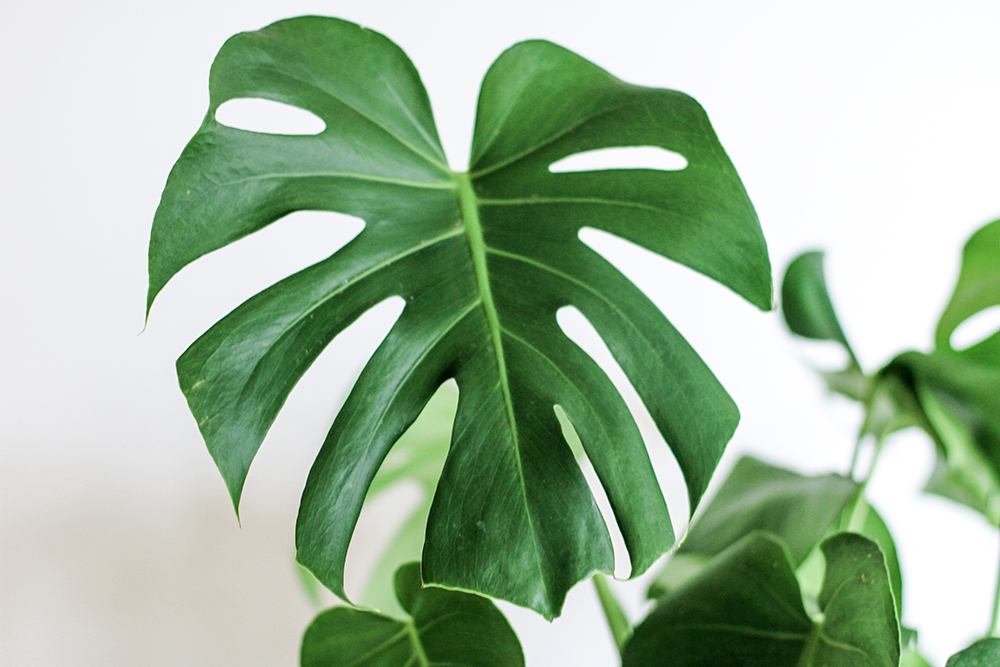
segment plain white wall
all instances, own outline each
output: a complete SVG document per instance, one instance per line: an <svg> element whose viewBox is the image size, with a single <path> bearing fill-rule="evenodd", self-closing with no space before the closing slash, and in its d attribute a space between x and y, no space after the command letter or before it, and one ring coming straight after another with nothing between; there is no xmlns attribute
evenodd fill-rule
<svg viewBox="0 0 1000 667"><path fill-rule="evenodd" d="M326 352L292 396L262 449L246 483L241 530L176 384L172 362L195 337L247 296L325 255L339 234L321 217L298 216L190 266L163 291L142 336L147 235L166 175L206 111L208 66L226 37L287 17L311 12L351 19L384 33L407 50L427 85L446 150L456 169L466 160L479 81L494 57L517 40L543 37L574 50L626 81L686 91L703 103L758 209L778 280L787 262L802 249L825 248L829 283L848 333L865 367L872 370L903 349L925 349L955 280L961 246L971 231L1000 214L1000 6L993 1L938 3L650 2L503 2L244 2L8 2L0 10L0 364L0 587L0 663L7 665L296 665L298 638L314 612L299 590L292 567L294 515L307 469L377 330L388 327L387 313L375 313ZM847 469L858 417L856 409L826 396L775 313L762 314L714 283L656 258L613 245L608 248L697 348L736 399L744 416L722 468L746 450L809 473ZM906 433L890 443L870 491L896 535L906 578L906 622L919 630L923 649L939 664L986 628L998 559L998 535L973 513L918 493L932 463L931 446L918 435ZM508 606L532 664L613 664L614 654L588 584L571 592L567 616L552 624ZM642 582L619 587L632 614L640 613ZM683 489L666 490L679 520L683 522ZM652 434L651 445L669 480L669 458Z"/></svg>

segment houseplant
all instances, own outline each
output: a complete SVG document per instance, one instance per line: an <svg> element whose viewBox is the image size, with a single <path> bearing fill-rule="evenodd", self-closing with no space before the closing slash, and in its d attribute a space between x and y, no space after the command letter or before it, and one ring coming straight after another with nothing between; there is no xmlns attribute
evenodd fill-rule
<svg viewBox="0 0 1000 667"><path fill-rule="evenodd" d="M364 218L367 228L343 250L251 299L201 337L177 363L181 384L237 508L245 476L258 446L290 389L327 342L365 310L391 295L406 298L404 313L369 364L338 417L308 479L297 525L298 558L342 598L344 556L362 505L384 458L446 379L455 378L460 392L452 441L428 516L420 573L406 565L396 577L399 602L415 621L391 622L372 612L336 610L318 618L304 642L303 663L320 664L377 647L399 649L398 660L425 664L469 634L460 627L436 645L420 629L473 592L501 598L555 617L571 585L597 571L613 571L610 538L568 444L576 435L601 480L628 548L633 576L645 570L674 544L670 521L638 431L618 393L590 359L563 337L555 320L558 309L572 304L593 322L630 378L681 465L692 507L698 504L739 416L735 406L704 364L648 299L577 238L581 227L603 228L702 272L764 309L771 306L770 264L753 207L699 105L680 93L626 85L575 55L544 41L518 44L499 58L484 79L469 172L448 169L416 71L399 49L379 34L338 20L304 17L232 38L212 67L210 112L169 178L150 239L150 300L186 264L297 209L337 210ZM746 648L773 661L810 664L854 637L876 664L895 664L900 646L891 580L877 543L853 533L836 534L822 543L829 566L816 602L828 617L818 622L807 612L791 566L806 563L785 558L787 533L745 534L707 555L713 562L677 584L632 641L604 581L596 579L626 664L654 664L669 648L693 664L733 655L734 644L706 639L701 648L662 641L686 616L685 599L718 600L714 614L732 614L731 594L777 564L782 608L797 607L784 634ZM313 111L327 126L315 138L249 134L220 124L214 114L227 99L262 96ZM684 156L683 168L667 173L645 169L558 173L560 160L602 147L655 146ZM846 477L831 504L835 515L852 502L844 528L867 532L863 495ZM471 626L493 623L496 611L469 596ZM831 337L822 318L810 311L796 320L814 337ZM757 606L765 597L751 595L741 613L779 623ZM469 637L495 646L512 639L498 620L494 637ZM832 611L861 606L871 611L859 619L838 619ZM871 585L843 598L833 591L859 578ZM510 649L488 664L512 664L519 652Z"/></svg>

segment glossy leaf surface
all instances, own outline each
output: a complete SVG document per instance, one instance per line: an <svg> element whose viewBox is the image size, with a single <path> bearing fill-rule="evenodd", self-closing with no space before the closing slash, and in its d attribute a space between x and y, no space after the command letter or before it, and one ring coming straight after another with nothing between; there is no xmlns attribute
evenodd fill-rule
<svg viewBox="0 0 1000 667"><path fill-rule="evenodd" d="M951 656L946 663L946 667L995 667L1000 666L1000 639L991 637L980 640L962 651Z"/></svg>
<svg viewBox="0 0 1000 667"><path fill-rule="evenodd" d="M422 82L406 56L384 36L343 21L305 16L234 37L222 48L212 68L209 113L169 177L151 235L149 300L186 264L298 209L332 210L362 218L366 228L342 250L250 299L197 340L177 362L181 387L237 504L251 461L290 390L329 341L370 307L393 295L405 298L405 309L364 370L330 430L306 483L297 526L298 559L343 597L343 561L367 491L382 461L443 381L453 377L461 390L451 444L428 518L422 561L424 581L481 592L556 616L569 587L594 571L614 571L610 535L555 417L559 405L575 427L610 501L637 575L673 544L672 524L638 430L623 400L600 368L559 330L557 309L572 304L592 322L631 381L680 463L695 507L738 420L737 408L702 361L645 295L578 238L584 226L618 235L712 277L762 308L771 307L769 264L757 217L701 106L682 93L628 85L561 47L538 41L518 44L499 57L482 82L469 173L454 173L446 165ZM316 136L280 136L241 131L217 123L214 110L231 98L267 98L306 109L325 121L326 129ZM568 156L597 148L654 145L683 155L688 165L680 171L629 169L554 174L547 167Z"/></svg>
<svg viewBox="0 0 1000 667"><path fill-rule="evenodd" d="M808 616L787 553L779 538L762 533L752 533L716 557L705 570L679 589L661 599L645 621L638 626L623 655L623 667L641 667L665 665L684 667L727 665L767 665L775 667L897 667L900 655L899 636L888 579L878 546L860 535L842 532L824 541L822 549L828 566L818 604L824 617L818 622Z"/></svg>
<svg viewBox="0 0 1000 667"><path fill-rule="evenodd" d="M455 667L522 667L524 663L522 651L516 635L502 614L491 601L473 594L421 586L419 563L410 563L400 568L395 575L395 587L399 602L411 619L400 620L375 612L337 606L318 615L304 634L301 652L301 667L411 667L435 665L449 665Z"/></svg>

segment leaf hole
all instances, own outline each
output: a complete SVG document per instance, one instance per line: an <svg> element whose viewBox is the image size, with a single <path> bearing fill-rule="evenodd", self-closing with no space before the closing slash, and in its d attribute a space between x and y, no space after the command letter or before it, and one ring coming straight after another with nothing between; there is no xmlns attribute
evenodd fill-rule
<svg viewBox="0 0 1000 667"><path fill-rule="evenodd" d="M950 344L954 350L964 350L977 344L996 333L1000 330L1000 304L984 309L964 320L952 333L950 337Z"/></svg>
<svg viewBox="0 0 1000 667"><path fill-rule="evenodd" d="M579 310L571 306L565 306L557 311L557 320L562 331L601 367L624 399L640 431L660 487L666 499L675 535L681 536L686 526L686 521L677 517L688 517L690 509L684 477L676 460L638 394L595 328ZM601 488L594 493L611 532L616 558L615 576L619 579L627 578L631 569L623 539L618 529L612 513L604 492ZM601 486L594 475L591 485L592 489Z"/></svg>
<svg viewBox="0 0 1000 667"><path fill-rule="evenodd" d="M550 173L566 173L618 169L651 169L665 171L679 171L685 169L688 163L685 157L679 153L654 146L633 146L631 147L616 147L599 149L573 154L557 161L549 166Z"/></svg>
<svg viewBox="0 0 1000 667"><path fill-rule="evenodd" d="M326 123L313 113L299 107L271 100L259 98L237 98L226 101L216 110L215 117L220 124L236 129L259 133L283 135L302 136L318 135L326 129Z"/></svg>
<svg viewBox="0 0 1000 667"><path fill-rule="evenodd" d="M613 548L615 568L614 575L616 579L624 580L628 578L631 571L631 563L625 542L614 516L613 509L593 466L587 456L580 439L571 422L561 406L555 405L554 410L561 427L564 438L572 450L593 496L611 537Z"/></svg>

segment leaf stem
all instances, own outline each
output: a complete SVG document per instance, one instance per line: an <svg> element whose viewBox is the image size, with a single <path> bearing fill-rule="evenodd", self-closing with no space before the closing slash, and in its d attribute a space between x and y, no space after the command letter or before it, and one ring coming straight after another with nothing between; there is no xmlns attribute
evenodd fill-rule
<svg viewBox="0 0 1000 667"><path fill-rule="evenodd" d="M865 497L865 493L882 449L883 441L881 437L876 437L872 461L859 485L858 491L853 503L846 527L842 521L841 528L849 532L856 532L860 533L863 529L868 516L869 506ZM856 472L856 467L858 460L858 453L861 447L864 436L864 429L859 436L849 476L853 480Z"/></svg>
<svg viewBox="0 0 1000 667"><path fill-rule="evenodd" d="M624 652L625 646L632 634L632 627L624 613L618 601L613 594L604 575L596 572L593 576L593 582L603 609L608 625L620 655Z"/></svg>

